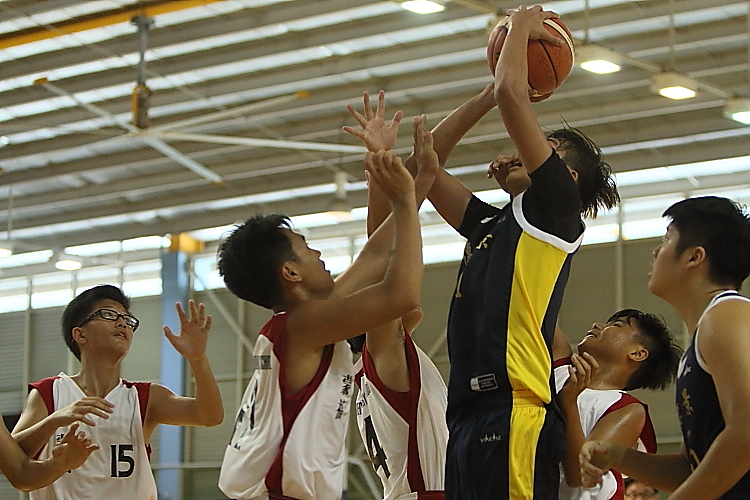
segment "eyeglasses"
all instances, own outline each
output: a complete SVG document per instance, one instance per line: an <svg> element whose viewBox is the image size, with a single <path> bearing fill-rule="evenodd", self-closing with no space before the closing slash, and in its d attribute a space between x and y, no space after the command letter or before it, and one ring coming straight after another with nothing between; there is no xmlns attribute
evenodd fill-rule
<svg viewBox="0 0 750 500"><path fill-rule="evenodd" d="M123 314L111 309L102 308L96 311L86 318L79 326L79 327L98 316L105 320L115 322L122 318L126 325L131 328L133 332L139 327L139 320L135 317L129 314Z"/></svg>

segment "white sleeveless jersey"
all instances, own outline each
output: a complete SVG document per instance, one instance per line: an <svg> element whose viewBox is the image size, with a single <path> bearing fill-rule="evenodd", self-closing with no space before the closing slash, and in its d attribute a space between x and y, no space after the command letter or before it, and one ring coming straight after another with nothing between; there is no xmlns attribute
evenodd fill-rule
<svg viewBox="0 0 750 500"><path fill-rule="evenodd" d="M99 449L91 454L82 466L66 473L48 487L28 493L30 500L100 500L107 499L130 500L157 500L157 491L143 434L141 412L145 412L146 401L139 401L138 385L147 397L149 384L131 384L121 380L119 384L104 398L114 405L114 410L107 420L91 414L88 416L97 424L93 427L81 423L79 430L84 432ZM63 372L57 377L43 380L30 386L40 391L50 413L66 406L86 396L77 384ZM39 459L51 458L51 450L62 438L68 427L60 427L41 450Z"/></svg>
<svg viewBox="0 0 750 500"><path fill-rule="evenodd" d="M341 498L346 464L345 440L347 435L353 378L352 354L347 343L343 341L326 347L318 370L310 383L291 397L286 391L284 375L284 348L287 314L277 312L260 332L253 351L257 367L247 387L237 415L233 432L225 452L219 479L219 488L229 497L235 499L267 499L282 498L304 500L322 499L336 500Z"/></svg>
<svg viewBox="0 0 750 500"><path fill-rule="evenodd" d="M444 487L445 458L448 433L445 416L447 401L447 389L440 373L426 354L416 346L407 332L405 336L405 346L410 388L408 392L397 392L387 388L379 378L365 344L361 358L362 367L357 376L360 390L357 397L356 414L359 431L374 467L383 484L385 500L428 498L441 498ZM423 495L427 492L441 492L431 495Z"/></svg>
<svg viewBox="0 0 750 500"><path fill-rule="evenodd" d="M596 424L600 419L611 412L633 403L643 404L646 413L646 421L636 444L638 450L650 453L656 453L656 437L647 406L636 398L623 391L615 390L598 390L584 389L579 396L577 401L581 426L584 437L588 437ZM624 498L624 490L621 473L611 470L603 476L601 484L591 488L571 488L566 485L563 472L561 467L561 480L559 494L559 500L607 500L611 499L620 500ZM569 375L567 369L570 363L560 366L556 366L554 370L556 389L559 393Z"/></svg>

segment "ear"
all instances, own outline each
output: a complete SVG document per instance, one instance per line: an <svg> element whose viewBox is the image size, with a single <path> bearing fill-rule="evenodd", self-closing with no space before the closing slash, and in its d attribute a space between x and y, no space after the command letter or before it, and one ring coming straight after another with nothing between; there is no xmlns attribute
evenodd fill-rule
<svg viewBox="0 0 750 500"><path fill-rule="evenodd" d="M79 345L87 343L87 339L82 328L80 327L74 327L71 332L73 340Z"/></svg>
<svg viewBox="0 0 750 500"><path fill-rule="evenodd" d="M639 345L628 354L628 358L634 361L639 362L644 362L649 356L649 351L642 346Z"/></svg>
<svg viewBox="0 0 750 500"><path fill-rule="evenodd" d="M687 257L687 265L690 269L696 267L705 262L707 258L705 248L701 246L697 246L684 250Z"/></svg>
<svg viewBox="0 0 750 500"><path fill-rule="evenodd" d="M579 175L577 171L569 167L568 166L569 173L570 171L571 176L575 182L577 182Z"/></svg>
<svg viewBox="0 0 750 500"><path fill-rule="evenodd" d="M302 280L301 276L297 273L296 264L292 261L288 261L283 264L280 272L282 280L294 283L301 282Z"/></svg>

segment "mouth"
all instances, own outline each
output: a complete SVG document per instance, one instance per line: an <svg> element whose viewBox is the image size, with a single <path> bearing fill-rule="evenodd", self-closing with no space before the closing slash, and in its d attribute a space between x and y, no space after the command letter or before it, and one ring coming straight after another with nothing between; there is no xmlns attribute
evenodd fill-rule
<svg viewBox="0 0 750 500"><path fill-rule="evenodd" d="M584 336L584 339L589 338L593 338L595 339L599 337L599 336L596 332L590 331Z"/></svg>
<svg viewBox="0 0 750 500"><path fill-rule="evenodd" d="M126 340L128 340L128 338L125 334L121 332L118 332L113 335L116 337L120 337Z"/></svg>

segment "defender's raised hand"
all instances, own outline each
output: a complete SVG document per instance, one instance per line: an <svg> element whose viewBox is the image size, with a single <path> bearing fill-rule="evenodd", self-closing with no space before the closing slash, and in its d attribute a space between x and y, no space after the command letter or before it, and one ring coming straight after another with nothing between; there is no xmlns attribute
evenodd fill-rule
<svg viewBox="0 0 750 500"><path fill-rule="evenodd" d="M405 199L412 203L414 202L414 181L411 175L404 167L401 160L396 154L391 151L380 150L376 153L368 151L365 157L365 167L371 177L377 184L386 196L394 203Z"/></svg>
<svg viewBox="0 0 750 500"><path fill-rule="evenodd" d="M95 422L89 416L95 415L106 420L113 411L114 405L105 399L100 397L84 397L53 413L51 417L59 428L70 425L76 422L81 422L90 426L96 426Z"/></svg>
<svg viewBox="0 0 750 500"><path fill-rule="evenodd" d="M343 130L357 137L362 141L369 151L374 152L382 150L390 150L395 144L398 132L398 127L403 117L403 112L399 110L395 113L390 125L386 126L384 117L385 109L385 92L381 90L378 96L378 105L374 116L371 107L369 92L363 92L363 106L364 116L357 111L352 105L347 105L347 109L351 115L355 118L361 127L361 129L345 126L342 127Z"/></svg>
<svg viewBox="0 0 750 500"><path fill-rule="evenodd" d="M438 154L434 151L434 145L433 136L431 131L425 130L426 117L424 114L418 117L415 116L413 120L414 130L414 154L417 164L417 171L426 174L434 176L440 168Z"/></svg>
<svg viewBox="0 0 750 500"><path fill-rule="evenodd" d="M189 300L189 318L186 315L180 303L176 303L176 308L180 321L180 331L178 336L174 335L168 326L163 327L164 333L166 337L177 351L184 357L189 360L197 360L203 358L205 355L208 334L210 330L212 321L212 317L205 314L205 307L203 303L196 306L194 300Z"/></svg>

